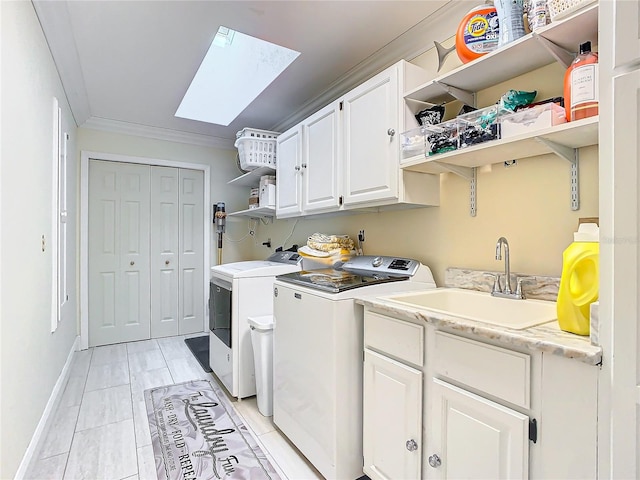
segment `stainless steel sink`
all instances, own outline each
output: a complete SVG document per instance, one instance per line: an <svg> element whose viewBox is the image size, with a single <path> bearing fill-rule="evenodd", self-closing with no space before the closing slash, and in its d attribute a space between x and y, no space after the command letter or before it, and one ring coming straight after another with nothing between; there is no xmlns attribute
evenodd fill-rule
<svg viewBox="0 0 640 480"><path fill-rule="evenodd" d="M557 320L556 302L525 299L521 300L493 297L488 293L452 288L440 288L417 293L409 293L385 297L385 300L417 308L461 318L516 329L524 329Z"/></svg>

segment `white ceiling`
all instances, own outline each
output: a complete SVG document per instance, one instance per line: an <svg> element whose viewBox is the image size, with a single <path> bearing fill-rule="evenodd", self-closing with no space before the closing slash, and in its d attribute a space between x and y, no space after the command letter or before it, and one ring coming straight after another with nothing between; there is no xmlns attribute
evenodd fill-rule
<svg viewBox="0 0 640 480"><path fill-rule="evenodd" d="M58 1L34 0L35 7L62 79L77 124L114 130L128 130L151 136L178 137L195 143L230 146L237 131L244 127L281 131L308 115L365 79L400 58L410 59L432 47L434 40L442 41L453 32L442 38L429 38L435 25L454 8L450 0L412 1L312 1ZM299 51L299 58L227 127L174 117L175 112L220 25Z"/></svg>

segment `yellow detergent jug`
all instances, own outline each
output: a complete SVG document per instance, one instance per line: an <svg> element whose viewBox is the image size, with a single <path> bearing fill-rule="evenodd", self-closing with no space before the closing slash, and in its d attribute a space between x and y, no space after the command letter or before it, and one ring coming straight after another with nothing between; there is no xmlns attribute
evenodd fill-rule
<svg viewBox="0 0 640 480"><path fill-rule="evenodd" d="M591 223L584 223L579 226L578 232L574 233L574 242L563 252L563 268L560 283L557 302L557 315L559 326L562 330L580 335L590 335L590 304L598 300L599 292L599 230L597 224Z"/></svg>

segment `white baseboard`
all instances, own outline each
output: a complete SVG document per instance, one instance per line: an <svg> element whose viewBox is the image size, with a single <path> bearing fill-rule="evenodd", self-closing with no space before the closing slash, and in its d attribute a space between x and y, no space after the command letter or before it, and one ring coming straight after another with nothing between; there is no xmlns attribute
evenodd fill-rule
<svg viewBox="0 0 640 480"><path fill-rule="evenodd" d="M61 401L68 378L74 353L77 351L81 338L77 336L68 355L67 359L50 396L41 418L37 426L19 467L13 479L19 480L24 479L37 451L41 441L45 438L52 421L52 417Z"/></svg>

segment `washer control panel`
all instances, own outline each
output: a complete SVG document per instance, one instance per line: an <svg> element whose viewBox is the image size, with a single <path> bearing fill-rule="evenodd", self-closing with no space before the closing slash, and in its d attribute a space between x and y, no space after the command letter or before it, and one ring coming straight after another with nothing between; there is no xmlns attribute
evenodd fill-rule
<svg viewBox="0 0 640 480"><path fill-rule="evenodd" d="M355 270L360 271L382 273L393 275L413 276L421 264L417 260L399 257L375 256L364 255L353 257L342 265L340 269L352 271Z"/></svg>

